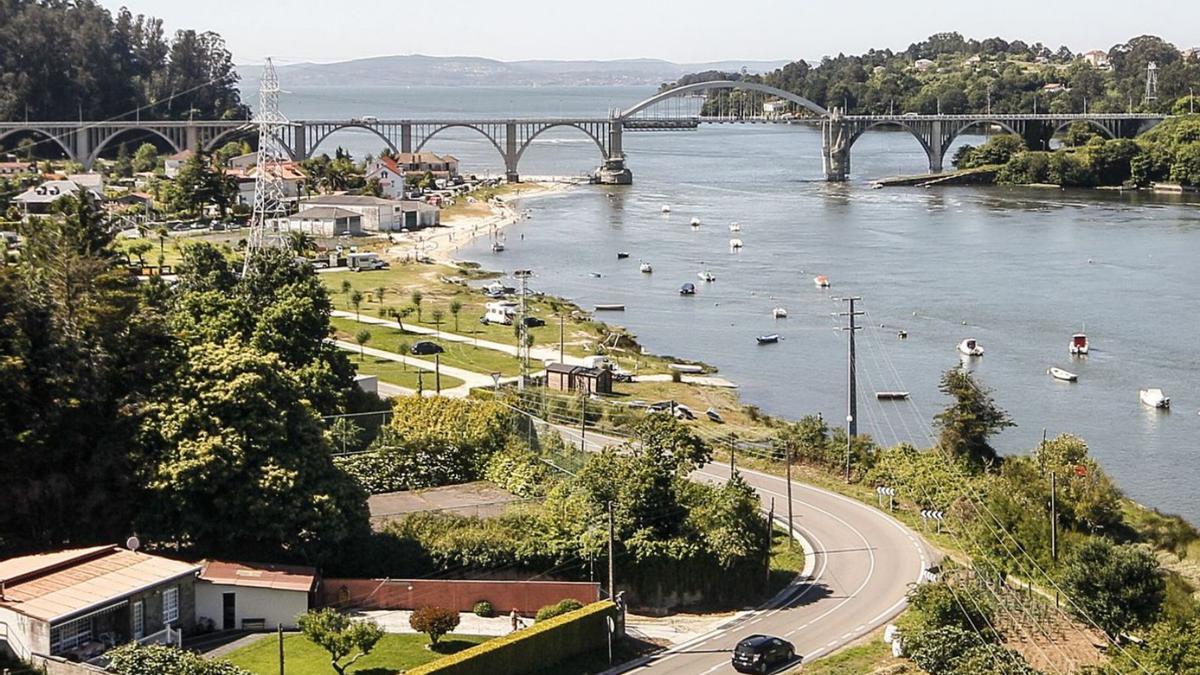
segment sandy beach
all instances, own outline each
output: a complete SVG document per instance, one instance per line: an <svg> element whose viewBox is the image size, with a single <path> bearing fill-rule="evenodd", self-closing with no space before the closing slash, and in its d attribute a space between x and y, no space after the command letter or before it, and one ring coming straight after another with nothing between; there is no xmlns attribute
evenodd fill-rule
<svg viewBox="0 0 1200 675"><path fill-rule="evenodd" d="M397 260L410 260L416 257L425 257L446 264L454 259L460 247L479 237L498 236L502 242L504 228L525 218L526 214L521 205L524 201L563 192L579 184L582 180L575 178L548 178L519 184L502 195L487 201L449 209L450 215L444 215L440 226L402 235L391 235L394 243L386 251L387 257Z"/></svg>

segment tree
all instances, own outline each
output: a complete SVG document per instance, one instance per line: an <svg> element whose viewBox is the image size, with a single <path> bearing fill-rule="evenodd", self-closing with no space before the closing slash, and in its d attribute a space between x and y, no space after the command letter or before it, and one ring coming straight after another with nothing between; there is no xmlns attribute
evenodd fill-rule
<svg viewBox="0 0 1200 675"><path fill-rule="evenodd" d="M410 297L412 304L416 310L418 323L422 322L421 313L421 308L423 297L423 293L419 290L413 290Z"/></svg>
<svg viewBox="0 0 1200 675"><path fill-rule="evenodd" d="M144 255L154 248L151 242L144 239L140 239L130 244L127 248L128 253L137 257L139 266L146 266Z"/></svg>
<svg viewBox="0 0 1200 675"><path fill-rule="evenodd" d="M206 658L194 652L165 645L152 644L146 645L131 642L104 653L109 662L108 670L119 675L252 675L249 671L236 666L227 661Z"/></svg>
<svg viewBox="0 0 1200 675"><path fill-rule="evenodd" d="M455 325L455 333L459 333L459 316L463 306L462 302L456 299L450 302L449 306L449 310L454 319Z"/></svg>
<svg viewBox="0 0 1200 675"><path fill-rule="evenodd" d="M364 346L371 340L371 333L365 329L360 329L355 336L355 340L360 347L360 360L365 358L364 351Z"/></svg>
<svg viewBox="0 0 1200 675"><path fill-rule="evenodd" d="M439 308L435 308L431 314L432 319L435 324L436 335L440 338L440 324L444 318L444 311Z"/></svg>
<svg viewBox="0 0 1200 675"><path fill-rule="evenodd" d="M1165 595L1165 583L1156 558L1147 550L1130 545L1117 545L1104 538L1092 537L1071 552L1066 562L1062 577L1063 591L1071 601L1070 611L1083 620L1093 622L1112 637L1137 626L1147 625L1157 614Z"/></svg>
<svg viewBox="0 0 1200 675"><path fill-rule="evenodd" d="M331 607L319 610L311 610L298 617L298 623L304 637L326 650L330 656L330 665L337 674L344 675L351 666L364 656L368 655L385 633L373 620L353 620Z"/></svg>
<svg viewBox="0 0 1200 675"><path fill-rule="evenodd" d="M300 256L305 256L317 248L316 241L307 233L297 230L288 231L285 237L285 247L294 254Z"/></svg>
<svg viewBox="0 0 1200 675"><path fill-rule="evenodd" d="M349 294L353 290L353 286L351 282L347 279L343 279L340 288L342 294Z"/></svg>
<svg viewBox="0 0 1200 675"><path fill-rule="evenodd" d="M410 616L409 625L415 630L428 635L432 645L435 649L440 637L452 632L459 624L460 618L457 611L435 606L423 606L414 610Z"/></svg>
<svg viewBox="0 0 1200 675"><path fill-rule="evenodd" d="M132 159L132 167L135 172L147 172L152 171L157 167L158 161L158 152L156 146L151 143L142 143L136 150Z"/></svg>
<svg viewBox="0 0 1200 675"><path fill-rule="evenodd" d="M359 313L361 305L364 299L364 295L361 291L353 290L350 296L350 304L354 309L357 321L361 318Z"/></svg>
<svg viewBox="0 0 1200 675"><path fill-rule="evenodd" d="M943 450L966 460L970 467L979 470L995 462L996 453L989 443L990 437L1004 428L1015 426L1006 412L999 408L992 399L989 392L978 385L970 372L956 367L944 372L939 390L953 398L953 402L934 418L940 430L939 444Z"/></svg>
<svg viewBox="0 0 1200 675"><path fill-rule="evenodd" d="M375 288L373 292L377 301L381 306L387 291L387 288L383 286L380 286Z"/></svg>

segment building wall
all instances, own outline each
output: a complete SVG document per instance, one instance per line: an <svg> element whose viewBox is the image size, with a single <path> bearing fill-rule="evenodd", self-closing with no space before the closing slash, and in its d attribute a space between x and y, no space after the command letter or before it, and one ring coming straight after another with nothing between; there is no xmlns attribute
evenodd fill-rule
<svg viewBox="0 0 1200 675"><path fill-rule="evenodd" d="M243 619L263 619L268 630L283 624L285 629L296 629L297 617L309 609L309 595L303 592L219 584L201 580L196 583L196 616L212 619L218 631L223 628L223 593L235 593L235 624L240 630Z"/></svg>
<svg viewBox="0 0 1200 675"><path fill-rule="evenodd" d="M588 582L498 581L452 580L407 580L341 579L323 579L319 595L319 606L352 607L367 609L411 609L421 606L434 605L462 612L471 611L476 602L487 599L500 614L506 613L515 608L523 615L534 615L539 608L571 597L586 605L599 599L599 584Z"/></svg>
<svg viewBox="0 0 1200 675"><path fill-rule="evenodd" d="M191 575L171 582L158 585L140 594L129 597L129 624L128 628L129 634L133 635L133 604L140 599L144 604L144 634L149 635L159 632L165 627L163 620L163 590L175 586L179 587L178 619L172 623L172 628L182 628L186 633L194 627L196 614L195 607L195 579Z"/></svg>
<svg viewBox="0 0 1200 675"><path fill-rule="evenodd" d="M83 663L74 663L61 657L38 654L29 659L34 667L38 668L47 675L103 675L109 672L102 668Z"/></svg>
<svg viewBox="0 0 1200 675"><path fill-rule="evenodd" d="M48 624L8 609L0 608L0 652L6 651L21 659L29 659L32 653L48 653L50 640Z"/></svg>

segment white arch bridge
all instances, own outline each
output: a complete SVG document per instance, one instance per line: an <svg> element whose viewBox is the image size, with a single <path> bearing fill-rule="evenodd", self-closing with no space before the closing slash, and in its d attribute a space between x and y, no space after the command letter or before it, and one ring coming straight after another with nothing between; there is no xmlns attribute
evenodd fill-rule
<svg viewBox="0 0 1200 675"><path fill-rule="evenodd" d="M573 129L587 136L596 145L602 160L595 176L604 183L625 184L633 181L623 149L623 132L693 131L703 124L771 123L819 125L822 133L823 169L827 180L844 181L849 177L851 147L866 131L880 127L894 127L910 132L927 153L930 172L942 171L945 154L959 135L975 127L997 126L1023 137L1028 148L1045 149L1051 137L1074 122L1085 122L1109 138L1133 138L1165 118L1161 115L1096 113L1061 114L848 115L836 108L831 110L790 92L753 82L719 80L693 83L666 90L623 110L610 111L607 117L519 119L379 119L372 117L338 120L298 120L289 122L279 140L294 160L312 157L332 134L343 129L362 129L374 134L393 152L420 152L443 131L466 128L485 137L502 157L508 180L519 180L518 162L537 137L553 128ZM0 122L0 144L22 133L56 145L70 158L89 169L105 150L112 151L123 140L153 137L175 152L186 149L209 151L236 138L252 138L257 131L251 120L191 121Z"/></svg>

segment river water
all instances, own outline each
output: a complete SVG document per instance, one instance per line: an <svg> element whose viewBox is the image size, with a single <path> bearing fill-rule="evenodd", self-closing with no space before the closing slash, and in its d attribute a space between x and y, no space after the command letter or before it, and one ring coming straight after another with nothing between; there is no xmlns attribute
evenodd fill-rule
<svg viewBox="0 0 1200 675"><path fill-rule="evenodd" d="M852 181L836 186L821 181L819 132L808 128L739 125L706 127L696 132L626 133L625 147L635 184L626 188L590 186L527 203L531 218L507 230L507 251L494 255L482 239L459 252L494 269L533 268L538 290L569 297L587 308L599 303L625 303L627 311L600 317L628 326L650 351L704 360L741 385L742 400L788 418L818 412L838 422L846 415L846 333L837 330L841 296L861 295L864 331L858 334L859 429L887 443L905 440L927 445L931 416L946 404L936 385L943 371L960 363L954 346L963 338L976 337L987 353L970 366L1018 424L996 440L1003 453L1035 447L1042 433L1076 432L1132 498L1200 522L1200 496L1193 482L1200 466L1200 370L1193 340L1200 326L1200 198L1021 188L869 189L868 178L922 171L926 158L913 138L897 132L870 132L852 148ZM431 88L286 91L282 103L289 117L602 116L653 93L644 87L596 88ZM598 151L580 132L554 131L537 140L520 164L523 175L586 173L598 163ZM429 150L456 154L467 172L501 172L502 162L492 146L469 130L455 130L430 142ZM359 154L380 149L370 134L345 130L326 142ZM1151 410L1138 403L1138 389L1159 386L1173 399L1170 413ZM1094 349L1084 360L1067 355L1068 338L1085 326ZM910 390L911 403L878 403L875 390ZM1076 385L1055 381L1045 373L1052 364L1079 374ZM778 332L782 341L759 347L754 336ZM683 298L676 291L685 281L698 284L697 295ZM833 288L818 290L811 278L827 274ZM639 258L654 264L652 276L638 273ZM706 268L718 279L705 285L696 276ZM774 306L787 307L789 319L773 320ZM730 251L731 236L745 241L741 252ZM727 226L736 220L743 231L732 235ZM617 261L616 251L630 251L631 259Z"/></svg>

